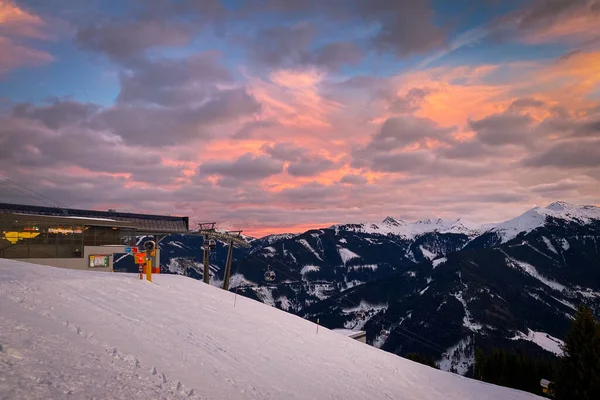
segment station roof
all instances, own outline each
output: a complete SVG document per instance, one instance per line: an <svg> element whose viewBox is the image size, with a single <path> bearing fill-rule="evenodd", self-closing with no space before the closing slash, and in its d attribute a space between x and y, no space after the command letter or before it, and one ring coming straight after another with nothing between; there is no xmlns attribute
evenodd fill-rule
<svg viewBox="0 0 600 400"><path fill-rule="evenodd" d="M110 226L133 229L140 233L164 234L175 233L187 233L189 230L189 218L185 217L130 213L112 211L101 211L27 205L0 203L0 215L4 214L8 214L16 218L31 220L34 216L38 219L43 219L60 218L60 223L77 223L92 226Z"/></svg>

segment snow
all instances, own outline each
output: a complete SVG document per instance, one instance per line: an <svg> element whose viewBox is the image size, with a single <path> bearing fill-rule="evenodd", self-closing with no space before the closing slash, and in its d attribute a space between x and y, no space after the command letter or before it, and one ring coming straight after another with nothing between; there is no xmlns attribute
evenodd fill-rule
<svg viewBox="0 0 600 400"><path fill-rule="evenodd" d="M534 395L473 380L430 368L363 344L322 327L316 332L314 323L246 298L234 294L189 278L175 275L156 275L153 283L139 280L136 274L109 273L60 269L0 259L0 377L0 392L5 398L52 399L66 398L155 399L262 399L266 400L285 399L396 399L411 400L538 399Z"/></svg>
<svg viewBox="0 0 600 400"><path fill-rule="evenodd" d="M345 238L341 238L340 240L339 238L339 243L347 243L347 240Z"/></svg>
<svg viewBox="0 0 600 400"><path fill-rule="evenodd" d="M338 245L337 249L340 256L342 260L344 266L346 266L347 262L352 259L359 258L361 257L357 254L346 248L339 246Z"/></svg>
<svg viewBox="0 0 600 400"><path fill-rule="evenodd" d="M378 269L378 265L376 264L367 264L363 265L360 265L352 266L353 271L354 270L369 269L374 271Z"/></svg>
<svg viewBox="0 0 600 400"><path fill-rule="evenodd" d="M466 337L446 350L446 353L450 358L443 357L437 362L442 371L450 371L451 369L455 369L457 374L461 375L465 375L469 369L474 363L475 359L474 354L470 345L472 341L470 337Z"/></svg>
<svg viewBox="0 0 600 400"><path fill-rule="evenodd" d="M320 267L315 265L305 265L301 270L301 274L304 275L310 272L316 272L320 270Z"/></svg>
<svg viewBox="0 0 600 400"><path fill-rule="evenodd" d="M274 234L268 235L259 239L253 239L255 240L259 240L265 244L266 245L270 245L278 241L283 240L291 239L297 236L297 234L289 233L285 233L281 234Z"/></svg>
<svg viewBox="0 0 600 400"><path fill-rule="evenodd" d="M463 297L461 292L453 294L453 295L462 305L464 309L465 314L463 318L463 325L472 331L478 331L482 329L482 325L477 323L472 320L470 313L468 309L467 303Z"/></svg>
<svg viewBox="0 0 600 400"><path fill-rule="evenodd" d="M419 248L424 257L428 259L428 260L432 260L437 257L437 254L434 253L430 251L421 245Z"/></svg>
<svg viewBox="0 0 600 400"><path fill-rule="evenodd" d="M495 225L486 224L482 225L461 219L454 220L432 219L421 220L414 222L409 222L391 217L387 217L383 222L379 223L350 224L344 225L335 225L329 228L337 231L341 230L353 232L358 232L379 235L389 235L398 236L407 239L413 239L428 232L465 234L470 237L474 237L479 235Z"/></svg>
<svg viewBox="0 0 600 400"><path fill-rule="evenodd" d="M316 258L322 261L323 261L321 257L308 242L304 239L299 239L298 242L299 243L301 244L314 254Z"/></svg>
<svg viewBox="0 0 600 400"><path fill-rule="evenodd" d="M560 356L563 354L563 350L559 347L565 343L561 340L556 338L544 332L537 332L532 330L528 328L528 333L524 334L523 332L517 331L515 337L509 338L512 340L527 340L532 342L536 344L542 348L555 354Z"/></svg>
<svg viewBox="0 0 600 400"><path fill-rule="evenodd" d="M542 238L545 243L550 251L555 252L553 253L558 254L558 252L551 242L547 237L543 236L542 237Z"/></svg>
<svg viewBox="0 0 600 400"><path fill-rule="evenodd" d="M418 293L420 294L418 295L423 295L429 288L429 286L426 287Z"/></svg>
<svg viewBox="0 0 600 400"><path fill-rule="evenodd" d="M230 286L229 284L230 289L231 289L243 286L251 286L255 285L255 283L246 279L242 274L236 273L231 275L230 280Z"/></svg>
<svg viewBox="0 0 600 400"><path fill-rule="evenodd" d="M433 267L434 268L435 268L441 264L445 263L447 260L447 258L445 257L438 259L432 261Z"/></svg>
<svg viewBox="0 0 600 400"><path fill-rule="evenodd" d="M342 311L345 313L355 313L359 311L379 312L380 311L385 310L389 307L387 303L381 304L375 304L369 303L363 300L361 300L360 304L357 306L350 308L344 308Z"/></svg>
<svg viewBox="0 0 600 400"><path fill-rule="evenodd" d="M500 236L502 243L506 242L516 237L521 233L527 233L535 229L545 225L547 218L550 217L580 224L586 224L590 223L594 220L600 220L600 207L574 205L563 202L555 202L544 208L540 207L536 207L528 211L517 217L502 223L491 229L491 232L495 232Z"/></svg>
<svg viewBox="0 0 600 400"><path fill-rule="evenodd" d="M281 309L288 311L290 308L291 304L289 300L286 296L280 296L277 301L281 303Z"/></svg>
<svg viewBox="0 0 600 400"><path fill-rule="evenodd" d="M181 249L183 249L185 248L183 244L181 242L175 241L169 241L168 244L172 246L177 247Z"/></svg>
<svg viewBox="0 0 600 400"><path fill-rule="evenodd" d="M564 251L567 251L570 247L570 246L569 242L565 239L563 239L565 238L561 239L561 244Z"/></svg>
<svg viewBox="0 0 600 400"><path fill-rule="evenodd" d="M519 269L541 282L545 285L555 290L560 291L564 290L565 286L555 281L549 279L540 274L534 266L528 263L521 261L515 259L502 250L500 250L505 256L509 265L514 268Z"/></svg>

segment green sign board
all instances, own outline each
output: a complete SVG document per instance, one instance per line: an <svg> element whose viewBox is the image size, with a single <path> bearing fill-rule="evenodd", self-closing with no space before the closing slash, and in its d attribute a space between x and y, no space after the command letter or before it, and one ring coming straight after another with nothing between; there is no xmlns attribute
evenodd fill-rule
<svg viewBox="0 0 600 400"><path fill-rule="evenodd" d="M91 268L104 267L109 267L109 255L90 255L89 258L89 267Z"/></svg>

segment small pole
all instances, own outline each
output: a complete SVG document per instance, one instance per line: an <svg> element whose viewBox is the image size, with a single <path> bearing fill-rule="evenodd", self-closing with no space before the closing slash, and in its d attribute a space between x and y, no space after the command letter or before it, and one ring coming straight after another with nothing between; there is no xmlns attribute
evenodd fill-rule
<svg viewBox="0 0 600 400"><path fill-rule="evenodd" d="M234 308L236 305L237 295L238 287L236 286L235 294L234 299Z"/></svg>
<svg viewBox="0 0 600 400"><path fill-rule="evenodd" d="M316 325L317 325L316 329L316 333L318 334L319 326L319 319L317 319Z"/></svg>
<svg viewBox="0 0 600 400"><path fill-rule="evenodd" d="M149 282L152 282L152 259L150 258L147 259L146 270L146 277Z"/></svg>

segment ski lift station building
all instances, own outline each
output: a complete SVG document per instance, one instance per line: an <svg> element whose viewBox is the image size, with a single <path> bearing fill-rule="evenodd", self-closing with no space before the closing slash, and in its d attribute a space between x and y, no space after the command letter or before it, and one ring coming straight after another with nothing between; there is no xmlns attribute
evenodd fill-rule
<svg viewBox="0 0 600 400"><path fill-rule="evenodd" d="M0 257L24 261L31 263L66 268L105 271L113 271L114 254L126 253L126 247L135 246L136 236L154 236L157 242L166 235L189 232L189 217L153 215L117 212L113 210L105 211L86 210L0 203ZM155 259L160 260L160 251L157 245ZM155 267L159 273L159 264L154 262Z"/></svg>
<svg viewBox="0 0 600 400"><path fill-rule="evenodd" d="M361 330L355 331L357 330L341 329L333 329L334 332L338 333L358 341L364 343L366 343L366 331Z"/></svg>

